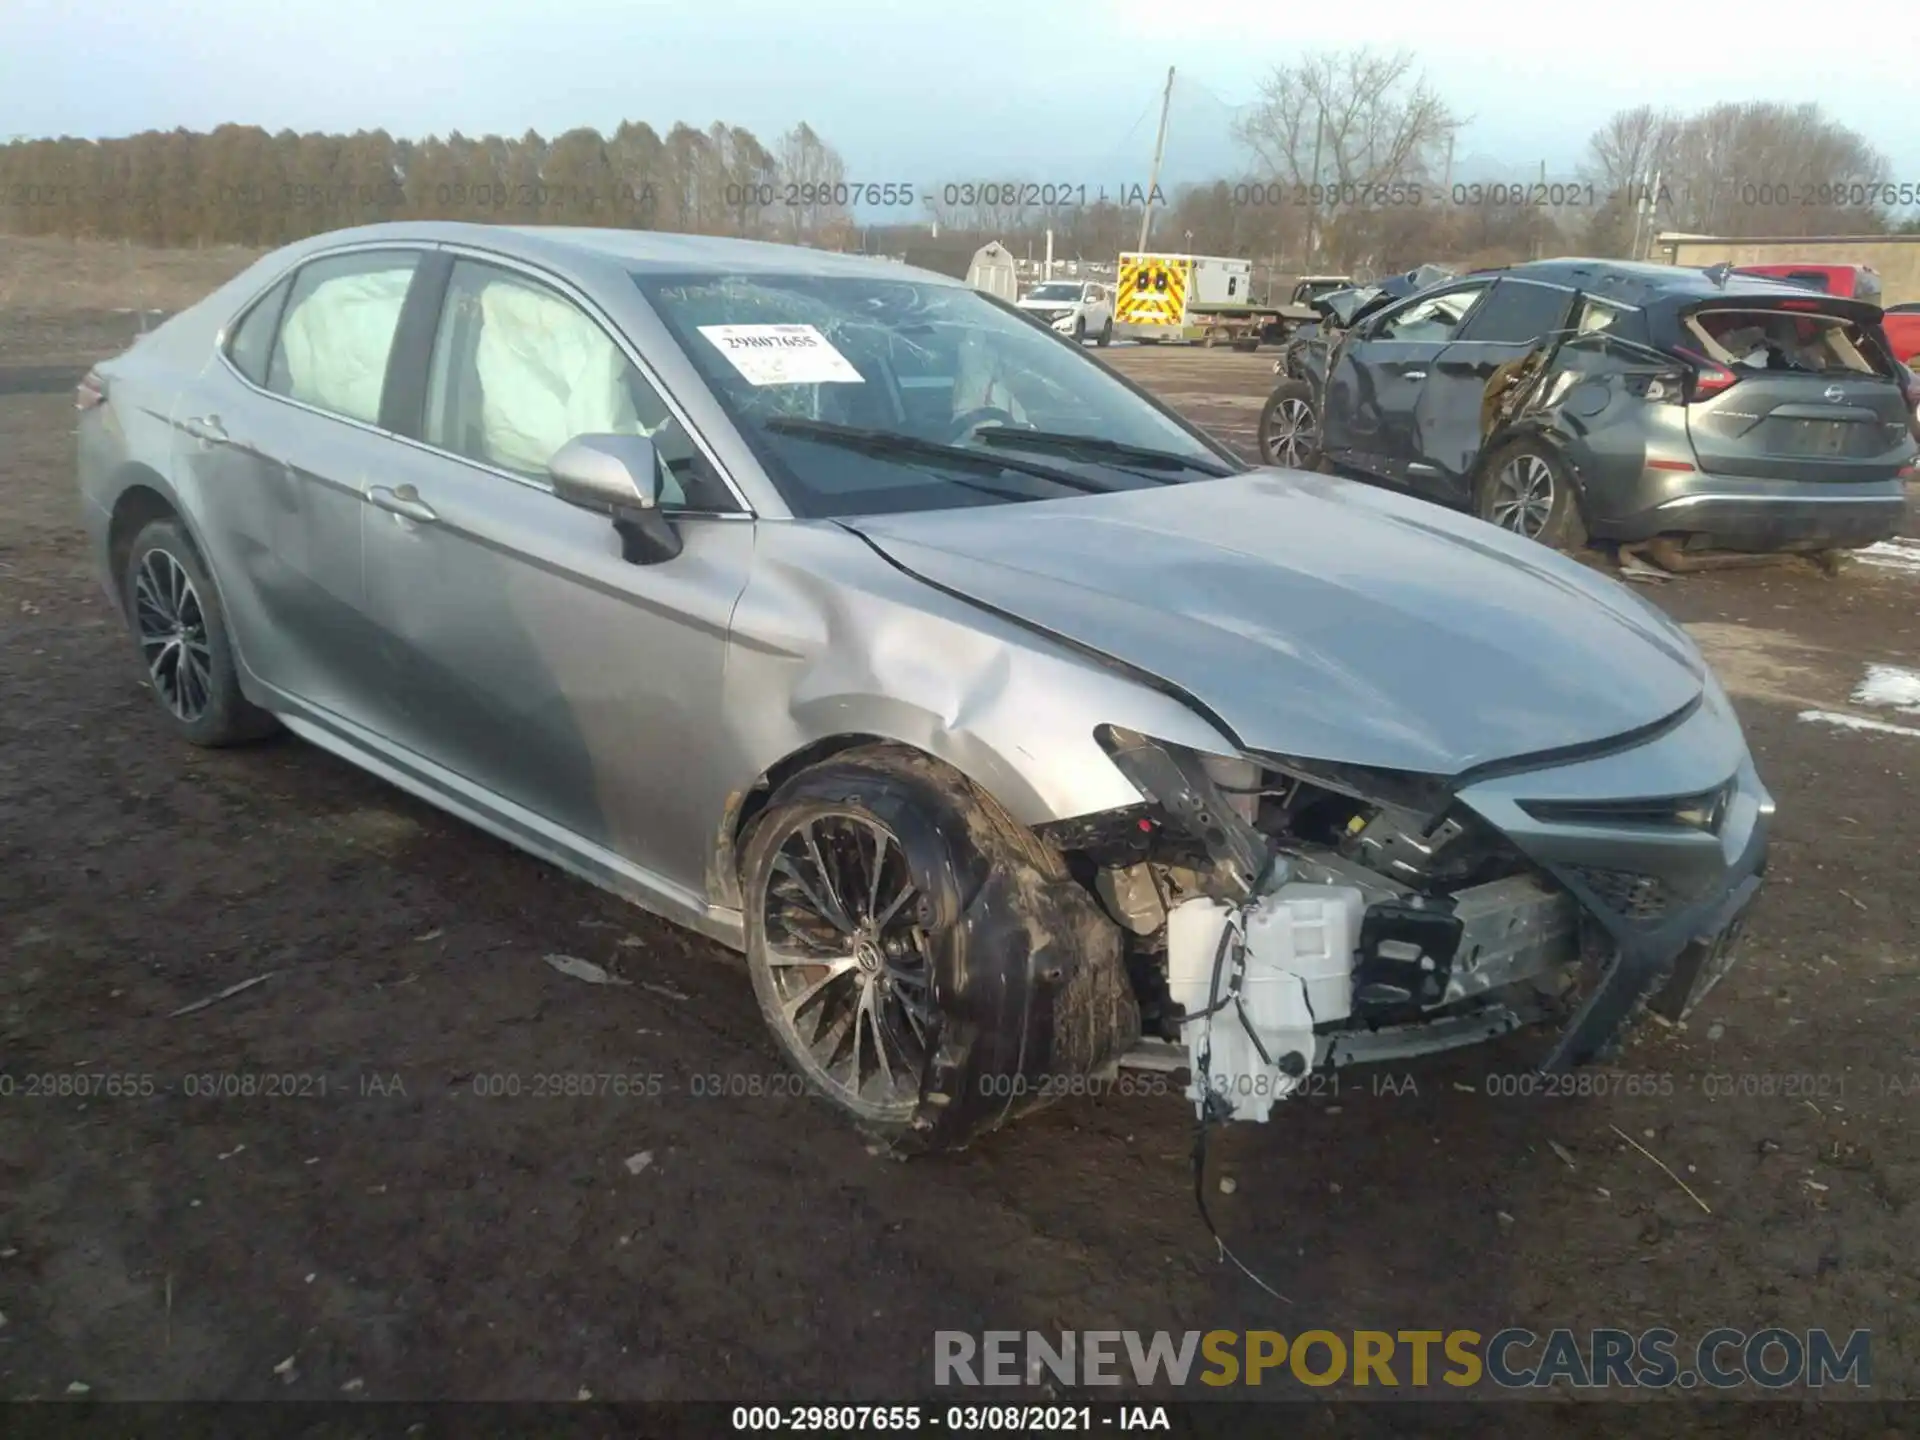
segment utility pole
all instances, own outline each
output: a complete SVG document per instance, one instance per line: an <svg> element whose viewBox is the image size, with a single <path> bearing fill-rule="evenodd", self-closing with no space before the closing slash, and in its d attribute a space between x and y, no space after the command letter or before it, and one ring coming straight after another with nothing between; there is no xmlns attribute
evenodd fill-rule
<svg viewBox="0 0 1920 1440"><path fill-rule="evenodd" d="M1151 221L1153 198L1164 154L1175 69L1169 66L1163 98L1163 102L1149 183L1144 203L1138 250L1144 252L1147 248Z"/></svg>
<svg viewBox="0 0 1920 1440"><path fill-rule="evenodd" d="M1308 215L1305 239L1305 265L1309 273L1316 272L1316 239L1318 201L1316 193L1319 187L1322 141L1324 122L1324 106L1316 111L1316 125L1311 174L1307 191Z"/></svg>

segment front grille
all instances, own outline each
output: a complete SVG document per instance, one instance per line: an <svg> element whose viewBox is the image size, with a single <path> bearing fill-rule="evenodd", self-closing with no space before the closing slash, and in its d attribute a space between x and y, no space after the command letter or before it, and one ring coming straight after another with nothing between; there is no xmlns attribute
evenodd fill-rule
<svg viewBox="0 0 1920 1440"><path fill-rule="evenodd" d="M1659 919L1671 907L1674 898L1668 886L1659 877L1632 872L1595 867L1575 866L1570 868L1573 876L1596 896L1607 908L1628 919L1640 922L1650 922Z"/></svg>

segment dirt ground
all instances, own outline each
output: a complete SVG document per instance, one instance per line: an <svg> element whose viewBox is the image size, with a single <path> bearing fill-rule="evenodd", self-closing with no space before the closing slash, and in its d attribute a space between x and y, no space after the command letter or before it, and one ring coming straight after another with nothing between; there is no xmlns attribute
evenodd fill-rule
<svg viewBox="0 0 1920 1440"><path fill-rule="evenodd" d="M1690 1338L1714 1326L1872 1329L1875 1395L1920 1394L1919 960L1914 882L1920 718L1851 701L1869 662L1920 668L1920 567L1858 565L1835 579L1789 568L1678 580L1649 593L1699 632L1737 700L1779 810L1774 868L1741 963L1686 1030L1646 1028L1620 1070L1670 1076L1670 1095L1516 1099L1488 1093L1521 1065L1517 1050L1472 1051L1282 1106L1270 1123L1215 1134L1209 1201L1228 1243L1291 1302L1278 1303L1218 1259L1192 1197L1190 1113L1177 1100L1133 1097L1063 1104L956 1157L883 1163L817 1104L785 1094L740 962L290 739L222 753L193 752L162 734L124 634L89 571L74 517L70 368L125 344L129 315L0 312L0 1181L0 1398L57 1397L78 1381L96 1398L899 1399L930 1394L935 1330L1671 1327ZM1111 359L1233 442L1250 445L1268 357L1114 349ZM627 1095L532 1097L539 1076L632 1075ZM634 983L602 990L555 973L540 957L557 951L606 964ZM1882 731L1798 719L1808 709L1877 718ZM128 1077L82 1100L62 1076ZM184 1016L177 1009L261 975L257 986Z"/></svg>

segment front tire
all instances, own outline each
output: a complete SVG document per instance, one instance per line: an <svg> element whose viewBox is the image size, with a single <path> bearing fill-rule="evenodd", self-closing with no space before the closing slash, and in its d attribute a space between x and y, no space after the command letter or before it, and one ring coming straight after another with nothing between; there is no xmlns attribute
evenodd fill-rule
<svg viewBox="0 0 1920 1440"><path fill-rule="evenodd" d="M1574 481L1567 466L1554 451L1536 441L1521 439L1504 445L1487 458L1475 488L1475 514L1489 523L1556 549L1571 551L1585 547L1588 538Z"/></svg>
<svg viewBox="0 0 1920 1440"><path fill-rule="evenodd" d="M135 536L121 584L127 619L155 698L177 734L194 745L215 748L245 743L274 733L280 727L272 715L247 701L240 689L227 623L216 587L198 551L177 519L153 520Z"/></svg>
<svg viewBox="0 0 1920 1440"><path fill-rule="evenodd" d="M1084 345L1086 338L1086 325L1084 316L1078 316L1075 320L1072 332L1073 342L1077 345Z"/></svg>
<svg viewBox="0 0 1920 1440"><path fill-rule="evenodd" d="M1113 338L1113 321L1110 316L1104 324L1096 342L1097 347L1104 348L1110 346Z"/></svg>
<svg viewBox="0 0 1920 1440"><path fill-rule="evenodd" d="M1138 1009L1123 966L1119 932L1066 872L1059 856L949 768L904 747L874 746L847 752L786 783L751 826L742 864L748 964L760 1009L783 1052L816 1092L882 1145L900 1154L955 1148L1070 1089L1064 1082L1116 1058L1138 1036Z"/></svg>
<svg viewBox="0 0 1920 1440"><path fill-rule="evenodd" d="M1263 408L1258 425L1259 449L1265 464L1307 470L1318 470L1323 456L1320 413L1312 386L1304 380L1287 379L1276 387Z"/></svg>

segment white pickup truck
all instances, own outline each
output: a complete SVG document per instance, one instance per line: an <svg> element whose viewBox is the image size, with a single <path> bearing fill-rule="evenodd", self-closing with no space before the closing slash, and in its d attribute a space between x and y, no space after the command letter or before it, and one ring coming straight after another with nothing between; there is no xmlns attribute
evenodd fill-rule
<svg viewBox="0 0 1920 1440"><path fill-rule="evenodd" d="M1114 325L1113 298L1111 288L1105 284L1072 280L1051 280L1037 285L1017 302L1018 307L1041 322L1079 342L1092 338L1103 347L1111 342Z"/></svg>

